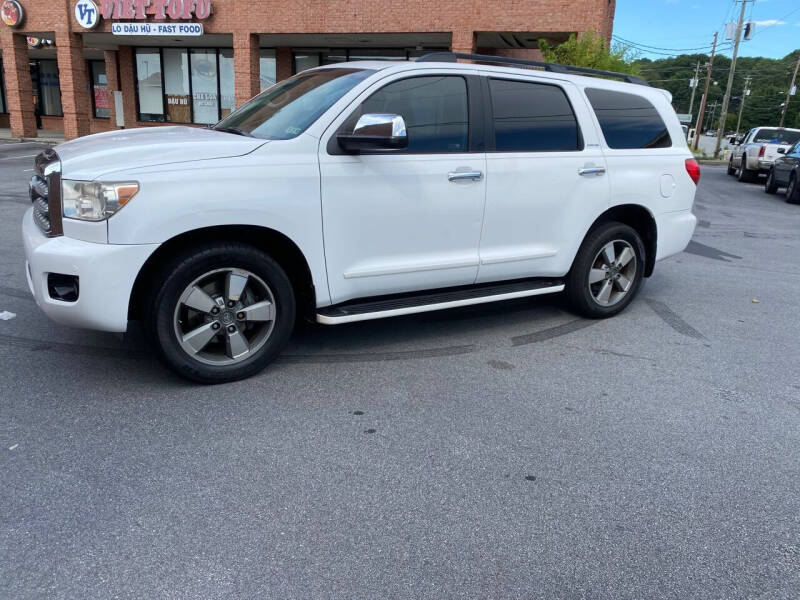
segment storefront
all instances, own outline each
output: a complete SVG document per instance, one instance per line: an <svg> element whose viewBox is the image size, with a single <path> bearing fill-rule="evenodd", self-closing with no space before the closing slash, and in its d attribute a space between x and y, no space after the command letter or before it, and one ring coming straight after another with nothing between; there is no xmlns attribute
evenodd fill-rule
<svg viewBox="0 0 800 600"><path fill-rule="evenodd" d="M343 0L322 0L300 10L301 3L235 0L0 0L0 128L9 127L14 137L35 137L40 130L63 131L66 138L117 128L168 124L211 125L249 98L283 78L312 67L352 60L407 60L432 51L445 50L536 57L539 38L558 43L573 33L595 30L610 37L615 0L573 0L567 12L563 0L512 4L499 0L485 0L478 15L464 10L460 2L445 0L435 3L418 0L402 2Z"/></svg>

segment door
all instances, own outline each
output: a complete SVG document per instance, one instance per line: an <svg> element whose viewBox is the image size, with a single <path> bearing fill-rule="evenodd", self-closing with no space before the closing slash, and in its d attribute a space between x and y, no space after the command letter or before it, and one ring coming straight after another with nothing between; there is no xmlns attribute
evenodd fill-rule
<svg viewBox="0 0 800 600"><path fill-rule="evenodd" d="M485 196L485 155L470 134L470 109L469 76L437 74L410 77L399 75L382 80L367 91L327 131L320 144L320 160L323 230L330 295L333 303L364 297L471 284L475 281L478 265L478 250ZM363 152L359 155L345 154L335 141L337 132L351 132L359 116L371 113L395 114L404 117L409 144L404 150Z"/></svg>
<svg viewBox="0 0 800 600"><path fill-rule="evenodd" d="M39 63L32 60L29 64L32 86L32 98L37 129L41 129L42 125L41 115L40 80Z"/></svg>
<svg viewBox="0 0 800 600"><path fill-rule="evenodd" d="M487 143L487 197L483 231L480 247L480 266L477 282L486 282L529 277L563 276L569 268L575 252L591 222L609 206L609 184L605 173L606 163L586 105L576 88L569 83L557 84L551 80L525 79L506 79L500 76L485 78L484 85L492 107Z"/></svg>
<svg viewBox="0 0 800 600"><path fill-rule="evenodd" d="M780 185L786 185L793 169L800 164L800 141L788 149L784 155L779 154L773 164L775 181Z"/></svg>

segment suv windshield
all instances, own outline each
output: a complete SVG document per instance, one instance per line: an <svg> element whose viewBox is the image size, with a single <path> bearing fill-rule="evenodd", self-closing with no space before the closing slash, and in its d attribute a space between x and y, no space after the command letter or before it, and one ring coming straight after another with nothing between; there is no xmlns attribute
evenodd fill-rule
<svg viewBox="0 0 800 600"><path fill-rule="evenodd" d="M271 87L255 97L214 126L215 130L271 140L284 140L293 138L301 134L341 97L356 85L375 71L367 69L339 68L328 68L299 74Z"/></svg>
<svg viewBox="0 0 800 600"><path fill-rule="evenodd" d="M754 138L753 142L780 144L783 145L793 144L800 141L800 132L796 131L791 131L779 129L760 129Z"/></svg>

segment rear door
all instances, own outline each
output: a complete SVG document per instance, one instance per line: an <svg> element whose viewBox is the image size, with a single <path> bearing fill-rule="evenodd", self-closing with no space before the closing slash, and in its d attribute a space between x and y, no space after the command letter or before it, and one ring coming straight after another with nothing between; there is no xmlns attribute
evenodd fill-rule
<svg viewBox="0 0 800 600"><path fill-rule="evenodd" d="M478 283L537 276L562 276L569 268L575 252L590 224L609 204L609 190L605 159L585 101L571 82L537 77L513 78L499 73L483 78L484 92L490 103L487 143L487 198L480 252Z"/></svg>

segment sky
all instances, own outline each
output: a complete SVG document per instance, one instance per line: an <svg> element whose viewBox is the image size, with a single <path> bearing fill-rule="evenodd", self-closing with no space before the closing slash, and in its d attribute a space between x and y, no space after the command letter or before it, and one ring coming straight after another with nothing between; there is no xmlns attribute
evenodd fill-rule
<svg viewBox="0 0 800 600"><path fill-rule="evenodd" d="M617 0L613 33L615 42L627 45L630 41L638 46L637 54L653 59L700 52L709 53L715 30L719 32L720 51L730 57L732 53L732 42L725 40L725 22L737 22L741 5L739 1L731 0ZM742 40L739 49L739 56L760 56L779 58L800 47L800 0L758 0L747 2L745 21L755 21L755 34L750 41Z"/></svg>

